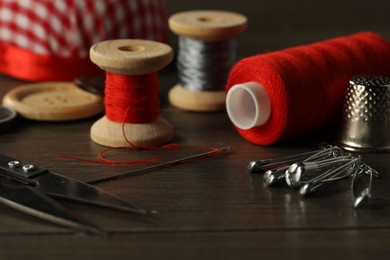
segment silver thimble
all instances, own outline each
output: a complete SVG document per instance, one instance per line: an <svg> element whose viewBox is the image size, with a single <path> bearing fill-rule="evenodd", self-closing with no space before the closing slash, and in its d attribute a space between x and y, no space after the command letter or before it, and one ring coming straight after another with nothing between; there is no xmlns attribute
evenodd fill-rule
<svg viewBox="0 0 390 260"><path fill-rule="evenodd" d="M350 81L346 93L343 110L343 114L338 142L344 149L352 151L375 152L390 152L390 77L378 76L355 76Z"/></svg>

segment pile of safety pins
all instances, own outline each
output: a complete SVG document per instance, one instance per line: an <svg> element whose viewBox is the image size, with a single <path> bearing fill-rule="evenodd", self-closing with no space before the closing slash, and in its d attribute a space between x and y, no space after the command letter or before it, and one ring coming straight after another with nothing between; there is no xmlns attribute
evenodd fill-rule
<svg viewBox="0 0 390 260"><path fill-rule="evenodd" d="M360 156L354 156L337 146L328 146L323 149L284 157L249 162L248 169L251 173L264 173L263 179L266 186L270 186L285 181L288 186L299 190L299 194L306 196L330 184L348 177L352 177L352 181L351 185L353 206L356 208L364 204L370 199L372 192L372 183L374 177L378 177L379 173L374 169L365 163ZM357 191L356 184L360 178L368 178L368 185L360 192Z"/></svg>

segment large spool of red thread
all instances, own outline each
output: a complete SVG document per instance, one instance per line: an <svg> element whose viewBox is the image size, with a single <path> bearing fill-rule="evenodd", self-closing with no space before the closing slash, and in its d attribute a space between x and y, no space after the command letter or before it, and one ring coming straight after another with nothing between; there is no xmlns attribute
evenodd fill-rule
<svg viewBox="0 0 390 260"><path fill-rule="evenodd" d="M249 57L242 60L235 64L230 73L227 84L227 96L226 103L228 115L239 133L250 142L261 145L267 145L302 135L309 132L334 123L338 120L348 82L352 76L364 74L375 75L390 75L390 44L382 37L372 32L362 32L353 35L342 37L311 44Z"/></svg>

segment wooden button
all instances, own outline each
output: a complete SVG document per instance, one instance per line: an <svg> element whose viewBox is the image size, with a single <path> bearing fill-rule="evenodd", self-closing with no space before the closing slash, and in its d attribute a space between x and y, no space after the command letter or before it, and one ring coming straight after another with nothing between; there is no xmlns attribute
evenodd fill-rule
<svg viewBox="0 0 390 260"><path fill-rule="evenodd" d="M23 85L11 90L4 96L3 103L4 106L14 109L22 116L29 119L47 121L61 121L81 119L96 115L102 112L103 110L102 98L96 95L87 92L80 89L71 82L46 82L44 83L36 83Z"/></svg>

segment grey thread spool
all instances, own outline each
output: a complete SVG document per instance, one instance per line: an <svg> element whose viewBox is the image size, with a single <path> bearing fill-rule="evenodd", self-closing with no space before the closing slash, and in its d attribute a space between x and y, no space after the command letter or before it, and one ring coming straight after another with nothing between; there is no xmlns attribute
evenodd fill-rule
<svg viewBox="0 0 390 260"><path fill-rule="evenodd" d="M390 152L390 77L378 76L355 76L350 81L347 89L344 103L342 123L338 142L344 149L352 151L377 152Z"/></svg>
<svg viewBox="0 0 390 260"><path fill-rule="evenodd" d="M230 69L234 62L236 55L236 42L234 39L225 41L211 42L205 42L194 39L183 37L179 37L179 50L177 60L177 66L180 85L191 91L223 91L225 87L226 82Z"/></svg>
<svg viewBox="0 0 390 260"><path fill-rule="evenodd" d="M169 100L172 105L185 110L200 111L216 111L225 109L225 102L226 96L225 89L225 85L231 66L234 62L235 50L235 42L233 38L242 32L246 29L247 21L246 17L236 13L223 11L189 11L172 15L169 19L169 26L172 31L179 35L179 44L178 65L179 83L172 88L169 93Z"/></svg>

